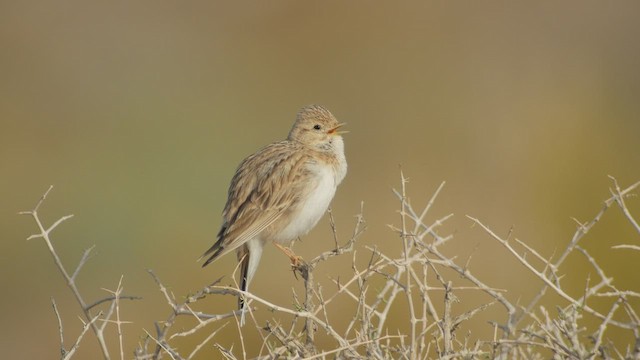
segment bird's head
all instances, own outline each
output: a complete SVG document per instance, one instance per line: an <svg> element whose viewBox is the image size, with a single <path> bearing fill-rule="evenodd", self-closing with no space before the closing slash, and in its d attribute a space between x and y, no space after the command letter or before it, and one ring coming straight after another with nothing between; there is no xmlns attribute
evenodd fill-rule
<svg viewBox="0 0 640 360"><path fill-rule="evenodd" d="M345 123L339 123L330 111L322 106L318 105L308 105L300 110L297 115L296 120L289 134L288 139L293 141L297 141L307 146L316 147L324 147L331 144L336 139L341 139L341 135L347 131L338 131Z"/></svg>

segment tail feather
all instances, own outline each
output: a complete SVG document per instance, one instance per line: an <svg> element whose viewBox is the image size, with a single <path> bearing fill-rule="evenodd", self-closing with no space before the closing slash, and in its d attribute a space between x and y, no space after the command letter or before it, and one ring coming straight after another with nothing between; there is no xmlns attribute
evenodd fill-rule
<svg viewBox="0 0 640 360"><path fill-rule="evenodd" d="M238 259L240 262L240 289L245 293L249 291L249 286L255 274L260 261L263 248L263 243L258 239L252 239L237 250ZM248 308L245 297L241 296L238 303L239 307L242 312L240 324L243 325Z"/></svg>
<svg viewBox="0 0 640 360"><path fill-rule="evenodd" d="M247 277L251 275L249 273L250 253L248 250L247 246L242 246L237 252L238 260L240 263L240 289L244 292L248 291L249 278ZM238 298L238 307L241 312L240 324L242 327L245 323L245 310L246 302L244 296L240 295Z"/></svg>

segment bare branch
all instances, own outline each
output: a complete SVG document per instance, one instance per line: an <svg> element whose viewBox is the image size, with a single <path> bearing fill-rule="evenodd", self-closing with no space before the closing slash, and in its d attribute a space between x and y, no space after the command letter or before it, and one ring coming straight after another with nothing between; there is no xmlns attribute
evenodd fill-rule
<svg viewBox="0 0 640 360"><path fill-rule="evenodd" d="M197 345L187 358L188 359L193 359L197 352L201 350L204 346L207 343L216 336L219 331L223 329L226 325L226 323L219 328L209 334L202 342Z"/></svg>
<svg viewBox="0 0 640 360"><path fill-rule="evenodd" d="M71 277L71 279L75 281L75 280L81 269L84 265L88 259L91 252L94 248L96 246L90 246L92 247L86 249L83 254L74 272Z"/></svg>
<svg viewBox="0 0 640 360"><path fill-rule="evenodd" d="M51 186L44 194L33 210L21 212L20 214L28 214L32 216L40 232L37 237L42 238L47 246L52 256L57 267L63 276L67 285L70 289L80 306L89 325L92 329L100 346L104 359L110 359L109 352L105 340L103 332L96 326L95 318L87 308L86 303L79 290L73 278L68 273L63 265L61 260L56 251L49 236L51 231L62 222L70 218L72 215L62 217L46 230L38 215L37 211L53 187ZM34 236L28 237L33 238Z"/></svg>
<svg viewBox="0 0 640 360"><path fill-rule="evenodd" d="M102 304L116 300L116 296L108 296L94 302L94 303L87 305L87 310L90 310ZM142 300L143 298L139 296L127 295L120 295L117 299L124 300L122 299L129 300Z"/></svg>
<svg viewBox="0 0 640 360"><path fill-rule="evenodd" d="M494 286L477 276L470 255L461 260L444 245L455 239L443 227L454 214L433 216L434 202L442 192L445 182L441 183L423 208L414 209L408 194L409 179L401 172L401 189L394 192L398 199L400 216L395 225L389 225L396 238L378 232L395 245L395 253L384 253L374 244L365 246L364 259L359 242L367 226L364 220L362 203L349 239L341 239L339 221L329 209L328 218L334 245L307 263L303 262L294 269L304 282L304 294L293 293L292 306L281 306L268 299L240 290L234 278L231 286L220 286L221 278L186 296L175 296L153 271L149 272L169 307L169 313L165 320L156 322L154 336L147 331L134 352L136 360L156 360L168 357L179 360L213 355L203 353L213 345L224 359L318 359L331 358L360 359L476 359L483 358L508 359L577 358L640 358L640 319L634 300L640 298L638 289L618 289L599 262L599 255L579 242L602 218L608 208L615 202L636 231L637 224L625 201L640 182L621 190L613 177L614 189L602 208L590 222L581 223L564 249L550 255L544 255L526 242L515 237L512 226L505 238L499 236L476 218L467 216L541 282L541 289L521 306L519 292ZM75 283L91 255L93 247L86 249L72 275L67 272L52 244L50 233L71 216L62 217L49 226L44 226L37 212L49 192L50 187L33 210L24 212L35 220L39 231L28 239L42 239L84 313L84 329L68 353L64 347L63 323L54 299L52 303L58 323L62 359L68 359L75 354L81 340L91 327L99 343L104 358L109 359L104 333L117 334L120 358L124 358L126 338L122 328L121 299L140 299L123 293L122 276L115 290L106 290L110 295L87 306ZM578 251L594 271L584 276L584 290L575 295L564 286L563 275L574 270L566 260ZM211 307L200 300L212 297L231 296L245 299L250 306L248 313L229 309L221 313L208 313ZM478 314L499 302L502 321L489 320L493 332L461 334L463 328L478 321ZM351 258L351 271L331 275L328 290L320 285L316 271L326 265L332 271L332 260L345 254ZM612 325L632 338L625 355L619 350L622 342L612 338ZM236 340L232 347L227 348L215 343L215 337L231 332ZM271 313L274 319L261 326L254 305ZM491 299L470 307L465 298L475 293ZM556 301L551 312L539 305L551 293ZM240 318L249 315L255 327L240 327ZM249 343L257 331L259 354L251 354L256 347ZM613 249L640 250L638 245L616 245ZM234 319L236 327L229 328L223 319ZM354 308L353 312L344 317L345 305ZM104 313L92 314L99 306L105 304ZM405 320L399 324L397 314L403 314Z"/></svg>
<svg viewBox="0 0 640 360"><path fill-rule="evenodd" d="M612 249L629 249L637 251L640 251L640 246L634 245L630 245L620 244L622 245L618 245L612 246Z"/></svg>
<svg viewBox="0 0 640 360"><path fill-rule="evenodd" d="M84 323L83 329L81 333L78 337L75 342L70 349L65 355L62 360L66 360L71 359L71 358L75 353L79 347L82 339L90 327L94 326L95 322L102 316L102 313L100 312L89 321L89 323Z"/></svg>
<svg viewBox="0 0 640 360"><path fill-rule="evenodd" d="M582 304L577 300L573 298L550 280L541 272L536 269L514 249L507 241L502 239L483 224L479 220L469 216L466 216L480 226L494 239L500 243L524 266L533 274L537 276L541 280L563 298L575 306L582 306L582 309L588 313L600 319L604 320L606 316L593 309L588 306ZM611 321L611 324L626 329L633 329L636 325L615 321Z"/></svg>
<svg viewBox="0 0 640 360"><path fill-rule="evenodd" d="M61 353L62 357L64 358L66 354L66 351L64 347L64 338L62 321L55 301L53 297L51 298L52 306L53 308L57 319L59 332Z"/></svg>
<svg viewBox="0 0 640 360"><path fill-rule="evenodd" d="M103 290L113 294L114 298L113 303L115 307L116 319L115 323L117 328L118 340L121 360L124 360L123 336L122 332L121 325L128 322L121 321L120 314L120 310L119 303L121 294L123 289L122 286L123 275L121 275L119 282L115 291L104 289Z"/></svg>
<svg viewBox="0 0 640 360"><path fill-rule="evenodd" d="M615 201L619 206L625 216L628 220L633 226L640 235L640 226L636 220L633 217L627 207L624 200L625 196L629 191L628 190L629 188L625 190L625 195L618 184L617 180L614 177L610 176L608 177L614 182L615 188L615 192L612 191ZM632 187L638 186L639 182L631 186Z"/></svg>

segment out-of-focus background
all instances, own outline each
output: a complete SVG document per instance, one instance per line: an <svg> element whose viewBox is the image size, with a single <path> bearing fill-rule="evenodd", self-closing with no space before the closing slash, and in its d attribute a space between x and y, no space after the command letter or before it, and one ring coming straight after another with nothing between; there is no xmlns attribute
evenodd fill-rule
<svg viewBox="0 0 640 360"><path fill-rule="evenodd" d="M624 186L640 179L640 3L634 1L512 2L437 3L431 2L213 2L138 1L102 2L1 1L0 6L0 279L1 296L0 347L5 358L49 359L59 355L57 324L49 299L55 297L64 321L68 347L80 330L79 310L41 240L24 241L36 229L32 219L15 213L31 209L51 183L55 186L40 212L48 224L65 214L76 214L51 235L63 261L71 272L85 248L95 245L95 252L77 281L89 301L106 294L101 288L115 289L122 274L125 293L143 296L143 301L123 303L125 351L130 355L144 329L153 332L153 321L166 318L170 311L145 269L152 268L179 298L222 276L227 284L236 259L229 255L203 270L195 260L213 243L231 177L239 161L265 144L285 137L301 105L322 103L349 126L345 141L350 170L332 205L340 236L346 241L363 200L368 229L362 241L396 254L398 237L386 225L398 223L397 205L390 188L399 186L400 166L410 179L408 186L412 204L424 204L442 181L448 181L427 222L454 212L444 232L456 233L447 250L465 260L471 254L470 268L496 288L510 288L509 298L528 300L542 285L504 251L468 221L466 213L480 219L504 236L510 231L548 257L568 242L576 227L571 217L585 221L594 216L609 193L611 174ZM623 288L637 281L638 256L616 254L610 245L639 241L616 211L612 211L584 243ZM287 258L269 247L251 290L277 304L291 305L291 289L301 292L301 283L290 275ZM333 245L326 217L295 249L308 259ZM235 299L211 300L209 312L225 312L235 306ZM81 346L79 358L95 358L97 347L90 335ZM586 270L567 287L577 296L584 289L588 267L576 260ZM317 278L339 275L329 266L318 269ZM217 341L229 347L237 340L231 332ZM630 200L630 208L638 214L638 200ZM485 322L476 331L494 331ZM272 315L262 310L263 320Z"/></svg>

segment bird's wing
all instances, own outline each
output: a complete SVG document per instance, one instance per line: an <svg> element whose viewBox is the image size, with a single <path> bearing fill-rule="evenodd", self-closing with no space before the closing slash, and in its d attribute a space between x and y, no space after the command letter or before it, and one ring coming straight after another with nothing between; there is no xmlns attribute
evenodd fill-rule
<svg viewBox="0 0 640 360"><path fill-rule="evenodd" d="M203 266L242 245L259 234L276 221L290 208L297 202L301 191L297 190L308 180L309 175L304 165L309 159L303 152L293 150L291 142L285 141L269 145L243 161L240 165L233 178L229 189L228 198L223 214L224 223L218 235L218 240L203 256L212 255Z"/></svg>

